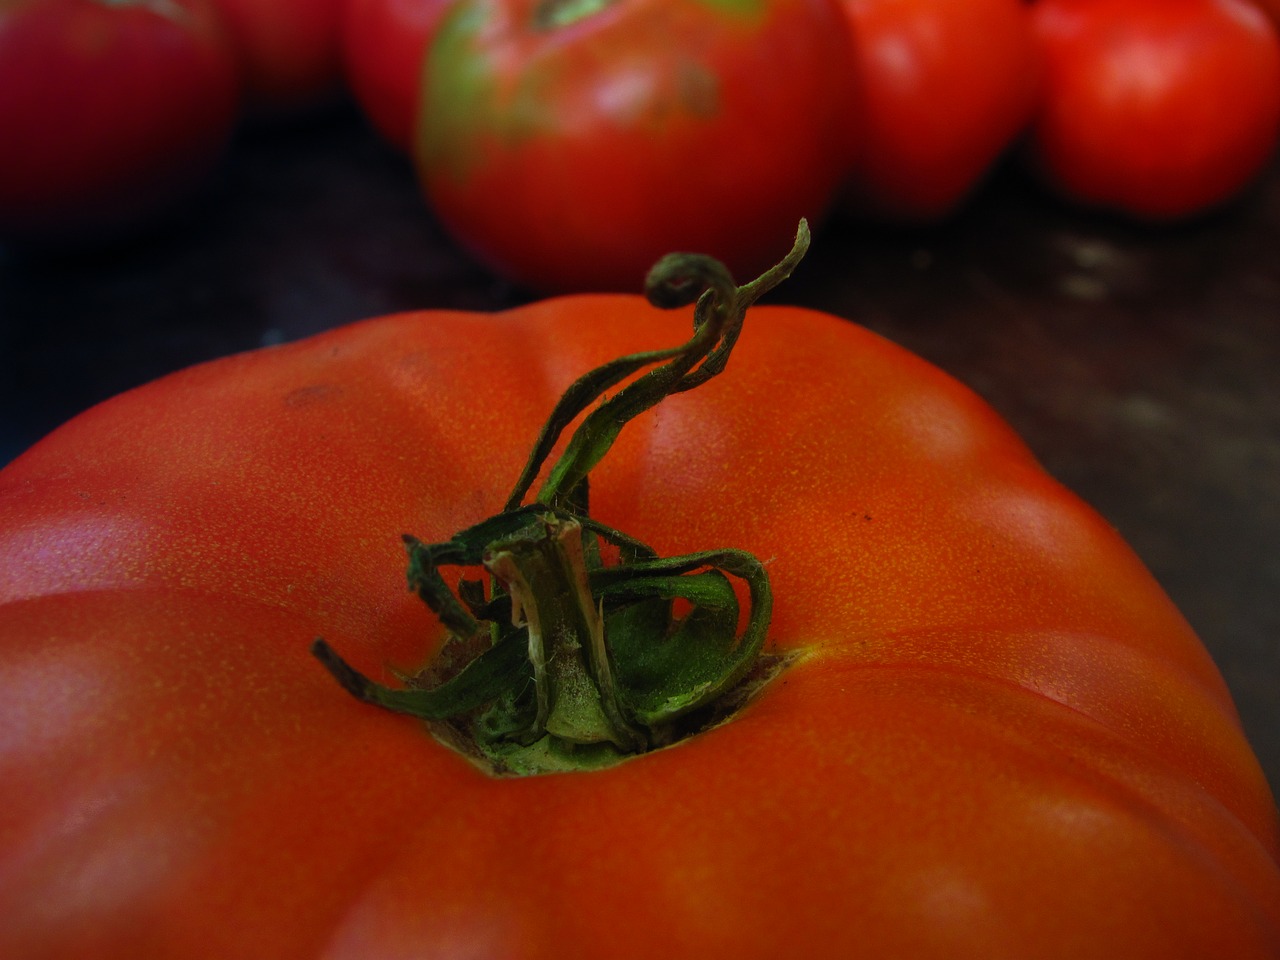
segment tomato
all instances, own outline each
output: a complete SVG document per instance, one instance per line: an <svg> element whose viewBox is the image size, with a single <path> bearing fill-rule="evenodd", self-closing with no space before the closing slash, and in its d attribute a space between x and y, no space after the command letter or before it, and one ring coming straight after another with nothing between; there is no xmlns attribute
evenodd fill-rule
<svg viewBox="0 0 1280 960"><path fill-rule="evenodd" d="M1037 102L1040 64L1028 10L1021 0L842 0L854 32L854 62L865 107L864 148L851 191L851 209L900 220L937 220L954 211L1029 122Z"/></svg>
<svg viewBox="0 0 1280 960"><path fill-rule="evenodd" d="M1035 26L1047 59L1047 84L1030 141L1030 161L1049 184L1071 199L1143 218L1166 220L1195 215L1235 196L1260 170L1273 152L1280 127L1280 39L1264 15L1245 0L1041 0L1032 7Z"/></svg>
<svg viewBox="0 0 1280 960"><path fill-rule="evenodd" d="M214 0L227 24L239 54L250 102L259 112L272 113L289 112L321 103L335 94L341 82L340 29L344 0Z"/></svg>
<svg viewBox="0 0 1280 960"><path fill-rule="evenodd" d="M122 395L76 418L0 472L0 955L18 957L418 957L585 958L845 956L1109 958L1276 957L1280 942L1276 809L1218 672L1184 620L1113 528L1044 473L1018 438L973 394L938 370L850 322L799 308L754 307L724 375L635 418L591 477L592 514L668 555L732 545L764 558L774 590L768 649L794 662L732 719L680 743L596 772L495 779L425 733L417 721L352 700L306 652L317 635L385 684L429 655L443 633L404 585L400 532L436 542L500 510L542 418L575 376L620 354L683 342L689 313L658 314L638 297L597 295L545 300L504 314L406 313L198 366Z"/></svg>
<svg viewBox="0 0 1280 960"><path fill-rule="evenodd" d="M236 68L215 15L204 0L5 0L0 8L0 234L24 240L66 240L143 221L192 188L213 166L229 139L237 115L239 89Z"/></svg>
<svg viewBox="0 0 1280 960"><path fill-rule="evenodd" d="M837 6L827 0L605 0L599 3L469 0L451 8L427 55L425 95L414 153L425 192L443 224L459 243L501 275L538 290L635 289L654 259L671 249L706 250L742 275L754 275L778 255L773 239L786 234L801 215L816 218L829 208L850 163L850 90L847 31Z"/></svg>
<svg viewBox="0 0 1280 960"><path fill-rule="evenodd" d="M376 129L390 142L407 153L411 150L422 79L422 63L429 38L452 0L348 0L343 19L342 44L345 74L354 96Z"/></svg>
<svg viewBox="0 0 1280 960"><path fill-rule="evenodd" d="M1253 0L1258 6L1268 13L1274 23L1280 26L1280 0Z"/></svg>

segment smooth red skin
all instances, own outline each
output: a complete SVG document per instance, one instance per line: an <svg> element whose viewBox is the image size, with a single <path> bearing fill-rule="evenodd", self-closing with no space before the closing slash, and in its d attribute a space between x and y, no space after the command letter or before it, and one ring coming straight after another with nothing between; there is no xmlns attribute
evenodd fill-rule
<svg viewBox="0 0 1280 960"><path fill-rule="evenodd" d="M1027 8L1021 0L842 0L853 31L855 54L852 61L863 103L863 115L858 118L865 144L853 177L848 205L853 212L909 222L939 220L955 211L1028 124L1038 103L1040 59Z"/></svg>
<svg viewBox="0 0 1280 960"><path fill-rule="evenodd" d="M254 109L261 113L283 113L314 106L336 96L342 80L341 53L341 28L345 0L215 0L238 50L248 96Z"/></svg>
<svg viewBox="0 0 1280 960"><path fill-rule="evenodd" d="M594 774L491 780L429 737L415 721L352 701L306 653L317 634L383 681L429 656L440 631L404 585L401 532L439 539L496 511L554 397L578 374L609 357L686 338L689 312L657 316L635 298L577 297L492 316L426 312L386 318L190 369L89 410L0 472L0 955L8 957L533 958L776 957L1051 958L1269 958L1280 952L1276 809L1215 667L1183 619L1111 527L1047 476L991 409L940 371L854 325L803 309L755 308L725 375L631 423L592 480L595 514L670 554L733 545L767 558L776 600L769 645L806 655L733 722L676 747Z"/></svg>
<svg viewBox="0 0 1280 960"><path fill-rule="evenodd" d="M852 135L847 30L834 0L767 0L758 19L723 11L710 1L622 0L566 29L542 32L531 25L537 0L472 0L453 9L486 11L473 62L487 62L497 89L494 107L458 108L459 91L466 86L440 56L460 15L447 18L428 53L426 90L414 153L420 177L434 211L455 239L496 273L539 291L636 290L656 259L671 250L698 250L719 258L739 277L755 276L785 253L774 238L788 236L801 215L816 223L826 213L849 171Z"/></svg>
<svg viewBox="0 0 1280 960"><path fill-rule="evenodd" d="M144 222L200 182L220 157L230 137L239 107L239 81L235 62L214 12L204 0L123 3L98 0L22 0L0 4L0 235L23 240L64 240Z"/></svg>
<svg viewBox="0 0 1280 960"><path fill-rule="evenodd" d="M411 152L418 106L421 96L423 60L429 39L453 0L348 0L344 13L342 41L345 76L353 95L377 131L392 144L407 154Z"/></svg>
<svg viewBox="0 0 1280 960"><path fill-rule="evenodd" d="M1034 24L1048 63L1044 99L1030 136L1030 163L1060 192L1073 200L1151 220L1170 220L1195 215L1231 199L1257 175L1273 153L1280 130L1280 38L1260 9L1242 0L1041 0L1032 6Z"/></svg>

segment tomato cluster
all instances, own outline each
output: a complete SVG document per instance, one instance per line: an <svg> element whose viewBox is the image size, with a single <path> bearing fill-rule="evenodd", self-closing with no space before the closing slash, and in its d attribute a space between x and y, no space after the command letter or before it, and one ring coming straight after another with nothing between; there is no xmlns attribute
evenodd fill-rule
<svg viewBox="0 0 1280 960"><path fill-rule="evenodd" d="M655 252L672 247L705 248L746 272L776 253L766 245L786 216L821 217L833 208L853 216L914 222L940 219L958 208L1009 147L1052 188L1075 201L1143 218L1172 219L1205 211L1239 193L1269 159L1280 130L1280 38L1262 10L1243 0L826 0L674 4L658 0L599 0L595 3L513 0L356 0L345 39L348 67L357 95L388 139L414 153L426 195L452 234L498 272L540 289L629 287Z"/></svg>
<svg viewBox="0 0 1280 960"><path fill-rule="evenodd" d="M655 303L692 309L662 314L636 296L586 295L544 300L502 314L402 313L184 370L94 407L0 470L0 958L558 958L993 957L1274 959L1280 955L1280 827L1273 798L1210 656L1141 562L1104 520L1052 479L990 407L942 372L848 321L799 308L748 306L793 268L807 239L787 259L743 288L702 258L677 258ZM1190 216L1237 193L1272 151L1280 118L1280 55L1274 26L1244 0L133 0L0 0L0 229L35 235L107 227L169 203L213 164L239 116L304 109L346 80L378 129L414 157L435 211L477 256L534 288L628 286L665 246L699 247L754 272L800 213L921 221L947 216L1009 149L1067 197L1149 218ZM471 566L488 578L445 582L438 569Z"/></svg>
<svg viewBox="0 0 1280 960"><path fill-rule="evenodd" d="M911 222L936 220L956 211L1001 157L1011 153L1053 189L1075 201L1143 218L1166 220L1195 215L1238 195L1271 156L1280 130L1280 40L1271 0L896 0L277 0L6 0L0 11L0 235L47 232L127 219L188 188L216 159L242 113L275 114L320 101L344 84L387 139L412 156L433 211L459 243L496 271L535 290L630 289L656 255L675 248L706 250L748 276L776 257L774 242L801 215L817 221L830 214Z"/></svg>

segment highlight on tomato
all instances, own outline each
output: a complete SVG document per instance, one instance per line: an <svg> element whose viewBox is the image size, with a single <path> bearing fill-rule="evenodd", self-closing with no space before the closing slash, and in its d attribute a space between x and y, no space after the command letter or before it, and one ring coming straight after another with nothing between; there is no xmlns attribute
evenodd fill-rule
<svg viewBox="0 0 1280 960"><path fill-rule="evenodd" d="M139 226L167 209L199 183L223 154L238 115L240 87L238 70L215 12L206 0L6 0L0 4L0 237L23 242L75 242Z"/></svg>
<svg viewBox="0 0 1280 960"><path fill-rule="evenodd" d="M496 315L428 311L384 317L181 371L86 411L0 471L0 955L8 957L358 958L475 956L522 960L809 956L1274 959L1280 946L1280 846L1276 807L1217 669L1183 618L1113 528L1050 477L988 405L941 371L849 321L803 309L752 304L794 267L808 240L803 228L789 256L742 287L718 263L696 255L664 260L642 297L592 294L546 300Z"/></svg>
<svg viewBox="0 0 1280 960"><path fill-rule="evenodd" d="M777 256L772 239L786 234L801 215L816 220L828 210L846 177L855 138L847 29L835 0L465 0L451 8L429 49L414 156L431 208L458 243L499 274L537 291L633 290L651 264L669 249L705 250L744 276L757 274Z"/></svg>
<svg viewBox="0 0 1280 960"><path fill-rule="evenodd" d="M962 204L1027 126L1038 103L1040 72L1039 49L1024 0L841 0L853 31L853 66L862 100L863 149L852 175L848 205L850 212L908 222L942 220Z"/></svg>
<svg viewBox="0 0 1280 960"><path fill-rule="evenodd" d="M1146 219L1171 220L1200 214L1239 195L1273 156L1280 130L1280 35L1259 7L1245 0L1038 0L1030 9L1045 57L1047 74L1043 99L1029 137L1029 162L1048 184L1070 199Z"/></svg>

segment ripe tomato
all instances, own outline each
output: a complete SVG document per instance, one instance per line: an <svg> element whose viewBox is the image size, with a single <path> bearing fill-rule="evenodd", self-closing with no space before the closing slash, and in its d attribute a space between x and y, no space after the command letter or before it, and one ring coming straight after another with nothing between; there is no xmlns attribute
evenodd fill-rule
<svg viewBox="0 0 1280 960"><path fill-rule="evenodd" d="M238 76L217 19L205 0L5 0L0 7L0 236L59 241L144 220L193 186L213 165L229 138L238 108Z"/></svg>
<svg viewBox="0 0 1280 960"><path fill-rule="evenodd" d="M1253 0L1258 6L1268 13L1274 23L1280 26L1280 0Z"/></svg>
<svg viewBox="0 0 1280 960"><path fill-rule="evenodd" d="M344 0L213 0L219 8L239 52L250 102L257 109L268 113L294 110L321 102L338 90L341 81L340 30Z"/></svg>
<svg viewBox="0 0 1280 960"><path fill-rule="evenodd" d="M375 128L390 142L407 153L411 151L423 72L422 64L428 41L452 0L348 0L344 13L342 40L345 75L355 97Z"/></svg>
<svg viewBox="0 0 1280 960"><path fill-rule="evenodd" d="M634 289L657 257L674 248L707 251L742 275L754 275L777 256L774 238L785 235L800 216L821 217L846 176L850 160L849 43L841 12L831 0L695 0L610 0L590 4L525 0L466 0L450 10L428 54L426 89L414 154L425 190L442 223L461 244L499 273L533 288L545 290Z"/></svg>
<svg viewBox="0 0 1280 960"><path fill-rule="evenodd" d="M1038 48L1031 29L1029 12L1021 0L842 0L853 30L856 69L865 107L863 152L854 176L850 200L853 211L906 220L935 220L953 211L1028 123L1036 106L1040 71Z"/></svg>
<svg viewBox="0 0 1280 960"><path fill-rule="evenodd" d="M1065 195L1088 204L1158 220L1190 216L1232 198L1257 174L1273 151L1280 128L1280 38L1261 11L1244 0L1040 0L1032 7L1035 26L1047 60L1047 83L1030 142L1031 163L1049 183Z"/></svg>
<svg viewBox="0 0 1280 960"><path fill-rule="evenodd" d="M636 297L581 295L490 316L447 312L391 316L180 372L86 412L0 472L0 955L16 957L589 958L841 956L1274 959L1280 946L1280 881L1275 807L1217 671L1190 629L1114 529L1046 475L992 410L941 372L853 324L798 308L756 308L725 374L630 423L592 479L594 513L670 554L729 544L767 558L775 599L769 646L799 658L736 717L678 745L591 773L493 779L424 733L418 722L353 701L306 654L309 639L322 634L364 671L395 684L389 665L419 664L440 635L404 584L397 534L409 530L435 541L498 510L543 415L574 376L619 354L685 340L689 314L659 315Z"/></svg>

